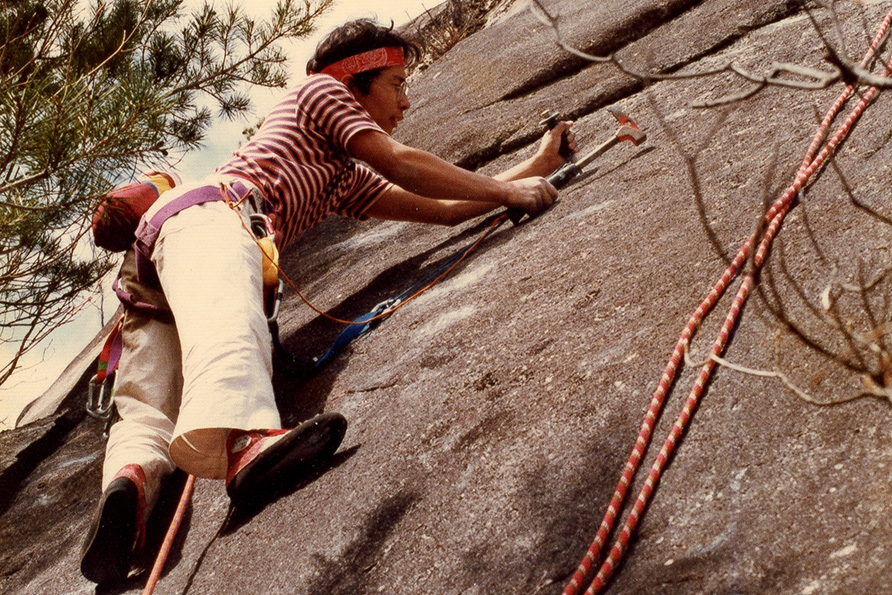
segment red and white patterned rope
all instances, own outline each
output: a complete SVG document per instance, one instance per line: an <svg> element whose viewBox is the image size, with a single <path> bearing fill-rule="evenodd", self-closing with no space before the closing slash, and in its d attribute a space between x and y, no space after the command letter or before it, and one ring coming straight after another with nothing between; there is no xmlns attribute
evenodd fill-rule
<svg viewBox="0 0 892 595"><path fill-rule="evenodd" d="M712 353L721 356L748 296L755 283L755 274L763 264L771 244L795 198L808 181L822 166L848 134L854 124L879 91L874 87L868 89L830 140L818 152L833 121L854 90L853 85L848 85L827 113L811 142L793 184L772 205L763 218L765 231L760 239L757 231L746 241L721 277L688 321L677 343L653 396L634 447L594 540L564 591L562 595L575 595L584 584L612 529L651 437L655 424L688 345L704 319L743 267L753 246L759 242L753 261L753 269L743 280L712 348ZM593 595L601 590L616 568L647 505L671 454L691 419L704 389L717 362L710 357L700 371L682 411L676 420L608 556L587 589L586 594ZM860 65L867 68L892 22L892 11L890 10ZM884 77L892 74L892 59L886 66Z"/></svg>

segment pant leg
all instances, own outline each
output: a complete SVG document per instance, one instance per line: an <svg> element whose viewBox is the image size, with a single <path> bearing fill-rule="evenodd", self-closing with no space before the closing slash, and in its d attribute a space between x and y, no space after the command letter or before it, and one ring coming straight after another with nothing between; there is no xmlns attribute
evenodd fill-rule
<svg viewBox="0 0 892 595"><path fill-rule="evenodd" d="M138 312L127 311L122 329L123 349L115 382L114 398L121 420L111 427L103 470L102 490L106 489L116 473L127 464L136 463L142 467L146 477L145 489L148 515L157 497L161 479L175 468L168 452L179 408L182 383L179 340L174 325Z"/></svg>
<svg viewBox="0 0 892 595"><path fill-rule="evenodd" d="M272 352L271 339L263 309L261 253L252 236L242 225L242 218L220 201L189 207L167 220L162 227L152 258L174 317L181 345L184 384L179 414L170 447L171 458L182 469L199 477L225 478L227 463L225 445L228 429L278 429L281 423L272 388Z"/></svg>

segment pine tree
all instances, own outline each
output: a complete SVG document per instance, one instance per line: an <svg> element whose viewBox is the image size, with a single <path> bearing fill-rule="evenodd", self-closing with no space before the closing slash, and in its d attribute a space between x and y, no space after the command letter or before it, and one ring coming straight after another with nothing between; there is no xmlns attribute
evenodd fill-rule
<svg viewBox="0 0 892 595"><path fill-rule="evenodd" d="M88 238L90 212L101 194L144 170L161 167L199 145L213 120L213 106L228 119L248 112L250 86L280 87L286 83L285 57L280 42L308 35L315 18L330 6L332 0L282 0L265 20L255 22L236 6L217 11L207 3L194 13L183 16L183 0L112 0L85 7L75 0L0 0L0 272L0 342L14 345L15 356L0 364L0 385L9 377L22 355L75 314L84 296L113 266L112 255L92 248Z"/></svg>

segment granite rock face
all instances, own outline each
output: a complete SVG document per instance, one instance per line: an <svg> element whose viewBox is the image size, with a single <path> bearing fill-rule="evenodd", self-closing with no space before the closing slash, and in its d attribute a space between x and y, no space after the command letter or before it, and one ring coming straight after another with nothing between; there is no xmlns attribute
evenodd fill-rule
<svg viewBox="0 0 892 595"><path fill-rule="evenodd" d="M724 107L697 109L692 104L734 95L754 84L730 73L672 80L640 79L608 63L590 63L555 46L551 31L520 1L506 6L477 32L410 80L412 107L396 138L487 174L502 170L534 151L542 110L554 109L573 119L583 151L605 141L617 128L606 107L620 107L648 131L645 145L614 147L563 192L554 209L520 226L503 225L440 283L398 311L309 380L279 371L276 382L284 418L290 424L323 410L341 411L350 423L344 446L329 466L250 511L231 511L221 482L200 481L158 593L322 593L558 594L592 542L678 336L772 201L791 183L821 118L842 90L841 82L813 92L773 86ZM888 592L892 576L892 408L888 397L859 395L890 380L882 375L892 292L891 94L880 93L830 163L818 172L786 218L723 356L732 365L718 364L608 587L609 593L723 593L844 594ZM839 36L827 10L804 14L796 1L638 0L623 2L542 2L557 19L563 41L590 54L613 55L631 71L660 74L705 73L729 64L762 77L780 62L830 71L821 35L857 61L892 2L837 2ZM82 394L75 391L55 416L1 436L4 455L0 508L0 592L29 594L95 592L77 571L79 549L97 499L103 443L99 424L77 413ZM306 296L339 317L354 318L423 277L487 230L488 218L450 229L332 219L307 233L283 258L288 273ZM696 333L629 494L632 501L688 395L740 284L731 286ZM285 346L304 357L320 355L341 329L316 316L289 291L280 319ZM113 592L139 592L147 576L143 573Z"/></svg>

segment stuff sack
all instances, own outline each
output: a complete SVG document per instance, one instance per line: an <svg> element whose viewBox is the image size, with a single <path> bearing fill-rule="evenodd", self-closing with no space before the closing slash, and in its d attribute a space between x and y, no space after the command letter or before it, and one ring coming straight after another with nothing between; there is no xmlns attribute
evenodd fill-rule
<svg viewBox="0 0 892 595"><path fill-rule="evenodd" d="M92 218L92 229L95 245L114 252L123 251L130 247L135 240L135 232L142 216L158 198L161 194L176 186L176 180L169 174L153 171L142 175L135 181L117 188L104 195L94 210Z"/></svg>

